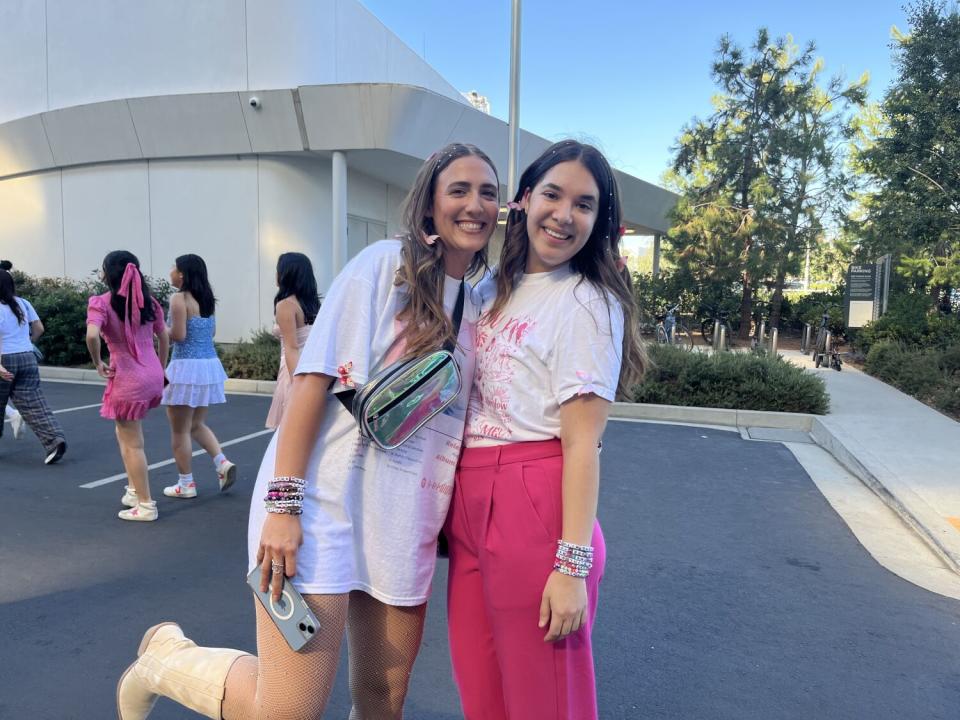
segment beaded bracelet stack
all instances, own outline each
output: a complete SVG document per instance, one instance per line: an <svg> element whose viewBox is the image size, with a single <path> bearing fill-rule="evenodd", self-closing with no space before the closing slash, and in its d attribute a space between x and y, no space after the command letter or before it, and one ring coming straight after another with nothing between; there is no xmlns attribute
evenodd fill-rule
<svg viewBox="0 0 960 720"><path fill-rule="evenodd" d="M268 513L299 515L302 514L305 482L303 479L291 476L281 476L273 479L268 485L268 491L264 498L265 508Z"/></svg>
<svg viewBox="0 0 960 720"><path fill-rule="evenodd" d="M561 540L559 540L553 569L561 573L572 577L583 578L587 577L593 563L594 547L585 545L578 545Z"/></svg>

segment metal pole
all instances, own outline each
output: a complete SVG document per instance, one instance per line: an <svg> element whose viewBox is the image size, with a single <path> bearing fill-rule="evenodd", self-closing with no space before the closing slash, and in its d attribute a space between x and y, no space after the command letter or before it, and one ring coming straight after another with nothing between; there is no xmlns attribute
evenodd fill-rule
<svg viewBox="0 0 960 720"><path fill-rule="evenodd" d="M720 330L719 343L719 347L720 351L724 351L726 348L726 340L727 342L726 333L726 327L721 325Z"/></svg>
<svg viewBox="0 0 960 720"><path fill-rule="evenodd" d="M512 201L516 194L519 179L518 166L519 125L520 46L521 34L521 0L512 0L512 19L511 42L510 71L509 120L508 159L508 198Z"/></svg>
<svg viewBox="0 0 960 720"><path fill-rule="evenodd" d="M656 234L655 233L653 243L652 275L652 276L658 279L660 272L661 239L661 234Z"/></svg>
<svg viewBox="0 0 960 720"><path fill-rule="evenodd" d="M801 339L801 346L800 351L803 355L808 351L810 338L809 337L810 329L811 327L809 323L804 323L804 326Z"/></svg>
<svg viewBox="0 0 960 720"><path fill-rule="evenodd" d="M715 321L714 324L712 339L712 347L716 352L719 348L720 330L720 323Z"/></svg>
<svg viewBox="0 0 960 720"><path fill-rule="evenodd" d="M777 356L778 346L778 328L774 327L771 332L771 338L770 351L773 356Z"/></svg>
<svg viewBox="0 0 960 720"><path fill-rule="evenodd" d="M766 321L761 319L759 325L758 341L757 346L762 348L764 344L766 333Z"/></svg>
<svg viewBox="0 0 960 720"><path fill-rule="evenodd" d="M345 152L339 151L333 151L331 164L332 172L332 269L331 277L335 277L342 269L348 260L348 248L347 229L348 225L347 212L347 164Z"/></svg>

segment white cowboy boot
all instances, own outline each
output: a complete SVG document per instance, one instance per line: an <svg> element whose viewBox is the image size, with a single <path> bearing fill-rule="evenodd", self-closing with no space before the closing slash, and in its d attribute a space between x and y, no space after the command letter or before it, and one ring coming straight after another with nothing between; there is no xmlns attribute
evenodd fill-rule
<svg viewBox="0 0 960 720"><path fill-rule="evenodd" d="M147 630L140 644L137 660L126 669L117 686L117 707L120 720L141 720L148 717L157 699L161 695L209 718L220 720L221 707L227 674L235 661L248 653L231 649L198 647L194 642L185 637L177 624L171 622L156 625Z"/></svg>

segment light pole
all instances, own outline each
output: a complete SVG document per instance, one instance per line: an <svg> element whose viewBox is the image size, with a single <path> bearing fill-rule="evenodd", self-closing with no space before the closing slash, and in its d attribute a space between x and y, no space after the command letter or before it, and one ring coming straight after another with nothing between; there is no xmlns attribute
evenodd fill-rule
<svg viewBox="0 0 960 720"><path fill-rule="evenodd" d="M511 58L510 63L509 129L508 152L508 200L512 201L516 193L519 176L518 169L519 117L520 42L521 32L521 0L512 0Z"/></svg>

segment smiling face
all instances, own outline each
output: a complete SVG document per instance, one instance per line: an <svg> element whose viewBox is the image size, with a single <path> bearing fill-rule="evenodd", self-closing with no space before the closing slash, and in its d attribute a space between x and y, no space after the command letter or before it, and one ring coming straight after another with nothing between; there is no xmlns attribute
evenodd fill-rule
<svg viewBox="0 0 960 720"><path fill-rule="evenodd" d="M497 178L493 170L482 158L471 155L456 159L440 172L436 179L430 214L433 222L435 233L440 236L444 249L445 272L454 277L462 277L476 254L487 245L495 229L499 211Z"/></svg>
<svg viewBox="0 0 960 720"><path fill-rule="evenodd" d="M526 225L528 244L525 273L548 272L569 262L586 244L593 230L598 215L599 197L598 185L590 171L577 160L558 163L548 171L536 186L526 191L520 205L526 213Z"/></svg>

